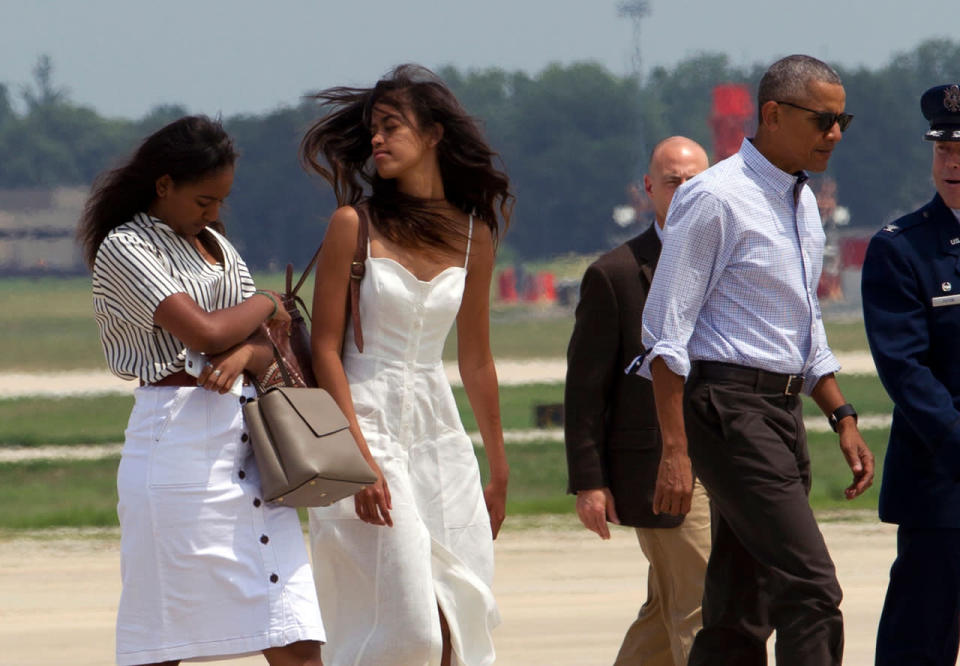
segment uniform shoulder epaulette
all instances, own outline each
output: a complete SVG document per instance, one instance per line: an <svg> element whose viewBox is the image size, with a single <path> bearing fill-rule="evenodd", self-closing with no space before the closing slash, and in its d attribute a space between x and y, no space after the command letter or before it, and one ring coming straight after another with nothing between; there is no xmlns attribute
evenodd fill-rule
<svg viewBox="0 0 960 666"><path fill-rule="evenodd" d="M899 234L906 230L924 222L930 217L926 207L924 207L883 226L877 234L886 236Z"/></svg>

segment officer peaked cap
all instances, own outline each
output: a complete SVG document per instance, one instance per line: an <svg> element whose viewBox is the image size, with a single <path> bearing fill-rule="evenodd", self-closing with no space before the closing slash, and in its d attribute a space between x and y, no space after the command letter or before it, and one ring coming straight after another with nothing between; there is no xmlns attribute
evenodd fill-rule
<svg viewBox="0 0 960 666"><path fill-rule="evenodd" d="M921 97L921 109L924 116L930 123L930 129L925 133L924 139L934 141L960 141L960 87L956 84L949 84L934 87L927 90Z"/></svg>

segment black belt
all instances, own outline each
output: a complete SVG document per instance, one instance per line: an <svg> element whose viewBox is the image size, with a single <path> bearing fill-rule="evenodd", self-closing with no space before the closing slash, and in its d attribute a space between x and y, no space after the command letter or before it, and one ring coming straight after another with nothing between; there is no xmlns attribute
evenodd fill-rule
<svg viewBox="0 0 960 666"><path fill-rule="evenodd" d="M756 393L774 393L788 395L798 395L803 388L804 380L802 375L798 375L779 373L729 363L713 361L693 361L692 366L693 372L702 379L732 381L750 388Z"/></svg>
<svg viewBox="0 0 960 666"><path fill-rule="evenodd" d="M198 387L197 378L190 375L185 371L181 370L149 384L151 386ZM243 378L243 385L250 385L250 381L248 376L244 373ZM140 385L143 386L147 385L141 378Z"/></svg>

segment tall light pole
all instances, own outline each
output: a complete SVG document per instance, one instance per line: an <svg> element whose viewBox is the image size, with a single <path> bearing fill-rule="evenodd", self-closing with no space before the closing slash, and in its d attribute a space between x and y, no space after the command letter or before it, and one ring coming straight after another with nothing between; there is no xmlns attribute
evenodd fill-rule
<svg viewBox="0 0 960 666"><path fill-rule="evenodd" d="M641 57L641 27L642 19L650 14L650 4L649 0L623 0L617 4L618 15L628 19L632 22L633 28L633 52L631 57L633 74L638 84L640 83L642 78Z"/></svg>

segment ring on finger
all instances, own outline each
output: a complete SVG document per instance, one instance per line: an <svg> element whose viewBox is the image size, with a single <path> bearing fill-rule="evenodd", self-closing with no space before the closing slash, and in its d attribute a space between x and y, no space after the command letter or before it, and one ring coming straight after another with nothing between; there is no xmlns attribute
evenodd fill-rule
<svg viewBox="0 0 960 666"><path fill-rule="evenodd" d="M212 372L213 375L218 377L219 376L223 373L222 372L220 369L217 369Z"/></svg>

